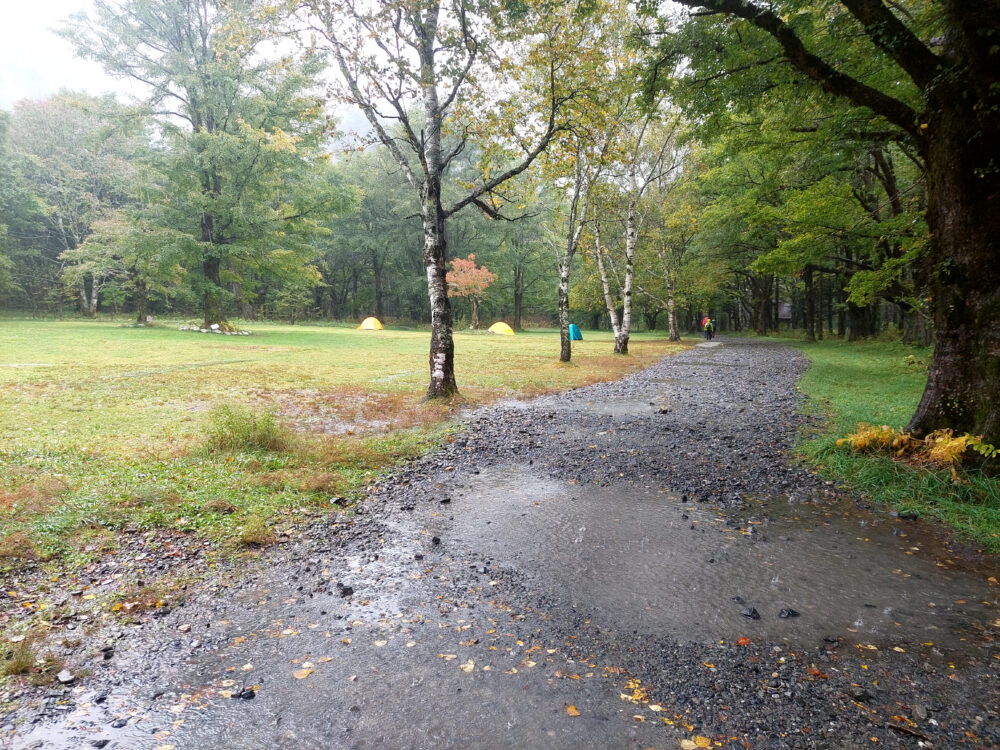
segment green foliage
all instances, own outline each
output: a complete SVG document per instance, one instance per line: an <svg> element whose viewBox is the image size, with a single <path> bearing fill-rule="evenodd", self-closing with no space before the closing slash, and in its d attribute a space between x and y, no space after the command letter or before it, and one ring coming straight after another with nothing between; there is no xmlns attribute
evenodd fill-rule
<svg viewBox="0 0 1000 750"><path fill-rule="evenodd" d="M240 529L239 536L239 542L246 546L264 546L273 540L274 536L272 530L268 525L266 519L258 515L252 515L244 521Z"/></svg>
<svg viewBox="0 0 1000 750"><path fill-rule="evenodd" d="M925 465L911 465L886 454L859 454L836 447L839 436L855 430L858 423L900 425L906 422L920 398L926 378L924 369L907 364L907 356L926 361L928 350L915 350L897 342L853 344L825 341L810 344L801 348L811 365L800 381L800 389L810 398L808 410L827 415L828 421L818 434L805 437L798 447L804 458L819 469L822 476L842 483L880 503L938 518L991 552L1000 552L1000 481L975 468L958 470L958 483L949 468L931 470ZM971 438L967 443L975 449Z"/></svg>
<svg viewBox="0 0 1000 750"><path fill-rule="evenodd" d="M248 407L232 405L221 405L214 408L210 416L210 424L207 430L206 444L209 449L229 452L282 451L288 447L290 440L288 433L278 422L276 414L270 411L257 411Z"/></svg>

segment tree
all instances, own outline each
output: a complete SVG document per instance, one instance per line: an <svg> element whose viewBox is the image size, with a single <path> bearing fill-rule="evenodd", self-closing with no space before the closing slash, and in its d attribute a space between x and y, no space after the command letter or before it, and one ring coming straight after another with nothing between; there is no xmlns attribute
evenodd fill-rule
<svg viewBox="0 0 1000 750"><path fill-rule="evenodd" d="M391 153L419 198L423 237L423 256L431 310L430 379L428 398L450 397L456 393L451 309L447 294L448 220L470 204L499 219L499 187L528 168L560 128L556 116L567 95L560 89L555 35L562 13L557 11L544 23L528 4L517 5L518 17L490 4L459 0L443 3L439 0L384 0L362 5L349 0L307 0L313 30L327 41L343 80L341 99L362 109L377 139ZM495 125L488 137L499 145L485 153L490 159L478 180L447 202L443 191L449 165L491 121ZM522 73L535 74L534 86L500 99L490 92L501 89L496 71L514 80ZM403 133L398 139L386 125L393 121ZM535 101L526 113L520 103L526 99ZM516 50L523 55L519 65L512 56ZM524 32L544 32L537 38Z"/></svg>
<svg viewBox="0 0 1000 750"><path fill-rule="evenodd" d="M456 297L465 297L469 299L471 304L471 329L479 329L479 306L482 296L487 288L496 280L497 276L484 266L477 267L475 263L475 255L471 254L465 259L457 258L452 261L452 270L447 273L446 278L449 289L449 294Z"/></svg>
<svg viewBox="0 0 1000 750"><path fill-rule="evenodd" d="M744 108L761 86L788 85L804 79L868 115L870 129L888 129L915 151L927 168L927 221L930 237L926 260L931 295L936 346L924 395L907 428L919 435L943 427L983 435L985 440L1000 443L1000 265L997 247L1000 235L1000 31L1000 0L919 2L907 10L883 0L843 0L835 4L789 0L767 3L744 0L678 0L684 5L697 9L684 26L690 76L708 75L729 88ZM664 73L679 59L674 49L653 66Z"/></svg>
<svg viewBox="0 0 1000 750"><path fill-rule="evenodd" d="M93 20L85 15L74 16L75 25L63 31L82 55L100 62L110 74L132 79L147 88L145 103L155 114L169 146L162 156L170 190L163 216L171 228L188 233L197 243L192 265L198 268L205 326L225 321L225 303L234 288L247 293L270 268L283 275L295 258L302 274L309 276L310 238L316 233L319 219L344 208L343 196L330 188L333 183L312 168L320 159L318 145L327 125L320 100L311 93L324 60L310 52L299 58L278 55L271 45L270 28L276 8L263 0L96 0Z"/></svg>
<svg viewBox="0 0 1000 750"><path fill-rule="evenodd" d="M45 260L47 265L64 270L69 258L62 253L75 250L87 239L96 223L134 200L143 181L143 164L149 153L145 117L108 98L100 99L84 95L64 92L45 100L19 102L13 112L11 138L19 158L21 175L42 203L44 215L42 230L32 236L22 235L22 240ZM96 316L101 291L108 281L105 277L87 271L61 276L71 283L70 291L77 300L81 314Z"/></svg>

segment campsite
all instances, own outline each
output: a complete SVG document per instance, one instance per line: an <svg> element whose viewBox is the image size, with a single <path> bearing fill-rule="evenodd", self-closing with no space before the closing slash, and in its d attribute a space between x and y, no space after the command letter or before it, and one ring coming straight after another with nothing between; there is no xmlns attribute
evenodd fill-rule
<svg viewBox="0 0 1000 750"><path fill-rule="evenodd" d="M0 749L315 750L697 750L1000 748L1000 0L661 0L449 0L52 0L3 4L0 30Z"/></svg>

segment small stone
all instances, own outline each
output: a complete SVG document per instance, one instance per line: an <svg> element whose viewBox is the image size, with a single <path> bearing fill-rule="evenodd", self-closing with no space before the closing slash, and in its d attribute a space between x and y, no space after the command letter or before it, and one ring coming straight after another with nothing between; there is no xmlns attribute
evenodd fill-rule
<svg viewBox="0 0 1000 750"><path fill-rule="evenodd" d="M864 688L858 687L850 687L847 694L854 700L860 702L865 702L871 700L872 694Z"/></svg>
<svg viewBox="0 0 1000 750"><path fill-rule="evenodd" d="M92 740L91 745L96 748L104 748L109 744L110 740L105 738L98 739Z"/></svg>
<svg viewBox="0 0 1000 750"><path fill-rule="evenodd" d="M251 687L247 687L242 690L236 697L243 700L253 700L256 696L256 691Z"/></svg>
<svg viewBox="0 0 1000 750"><path fill-rule="evenodd" d="M780 610L778 614L779 618L783 619L792 618L796 618L800 616L800 613L793 609L789 608L785 608Z"/></svg>
<svg viewBox="0 0 1000 750"><path fill-rule="evenodd" d="M184 633L188 633L191 629L191 625L186 623L181 625L177 628L179 632Z"/></svg>
<svg viewBox="0 0 1000 750"><path fill-rule="evenodd" d="M441 541L440 537L434 536L431 541L433 545L440 545Z"/></svg>
<svg viewBox="0 0 1000 750"><path fill-rule="evenodd" d="M67 685L72 683L75 679L73 673L68 670L64 669L58 673L57 680L62 684Z"/></svg>
<svg viewBox="0 0 1000 750"><path fill-rule="evenodd" d="M760 615L755 608L751 607L747 607L740 612L741 615L750 619L755 620L760 620Z"/></svg>
<svg viewBox="0 0 1000 750"><path fill-rule="evenodd" d="M911 708L911 714L916 721L925 721L928 716L928 708L921 704L914 704Z"/></svg>
<svg viewBox="0 0 1000 750"><path fill-rule="evenodd" d="M128 722L127 719L121 718L115 720L110 724L114 728L122 728L126 726Z"/></svg>
<svg viewBox="0 0 1000 750"><path fill-rule="evenodd" d="M348 586L338 582L337 585L337 590L341 597L346 598L352 596L354 592L353 586Z"/></svg>

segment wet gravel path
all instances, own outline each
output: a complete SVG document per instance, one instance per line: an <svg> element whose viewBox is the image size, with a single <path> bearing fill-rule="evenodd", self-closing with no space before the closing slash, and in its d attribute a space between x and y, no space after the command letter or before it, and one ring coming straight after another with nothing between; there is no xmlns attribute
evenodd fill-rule
<svg viewBox="0 0 1000 750"><path fill-rule="evenodd" d="M477 411L447 446L373 487L354 512L323 520L268 552L248 571L225 571L190 593L184 605L103 629L78 666L79 683L40 694L23 691L20 709L0 721L0 747L237 748L679 748L1000 747L996 561L971 569L920 524L861 509L809 473L786 463L787 450L802 422L795 382L805 363L794 350L765 342L733 340L694 348L620 381Z"/></svg>

